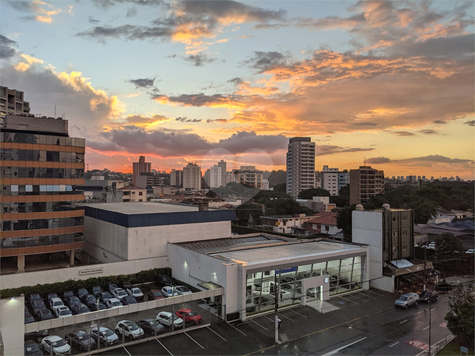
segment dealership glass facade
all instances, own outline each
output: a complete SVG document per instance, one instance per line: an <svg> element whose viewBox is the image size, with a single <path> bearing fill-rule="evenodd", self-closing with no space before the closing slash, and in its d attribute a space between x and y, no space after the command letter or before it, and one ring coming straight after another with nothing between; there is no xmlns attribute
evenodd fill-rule
<svg viewBox="0 0 475 356"><path fill-rule="evenodd" d="M279 307L300 302L303 295L313 299L321 299L321 287L313 288L306 291L302 291L302 280L308 278L323 275L329 275L329 284L330 296L352 290L361 288L362 284L362 269L364 265L364 256L356 256L352 257L302 265L280 270L272 270L247 274L246 297L246 313L259 312L275 309L276 289L280 290L277 297Z"/></svg>

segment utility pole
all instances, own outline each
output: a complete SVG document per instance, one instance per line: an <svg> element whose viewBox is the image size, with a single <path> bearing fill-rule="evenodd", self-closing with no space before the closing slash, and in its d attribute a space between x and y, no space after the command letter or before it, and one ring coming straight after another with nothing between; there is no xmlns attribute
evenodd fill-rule
<svg viewBox="0 0 475 356"><path fill-rule="evenodd" d="M280 287L277 282L277 270L274 270L274 283L275 303L275 342L278 343L279 343L278 323L278 293L280 293ZM262 289L262 284L261 287Z"/></svg>

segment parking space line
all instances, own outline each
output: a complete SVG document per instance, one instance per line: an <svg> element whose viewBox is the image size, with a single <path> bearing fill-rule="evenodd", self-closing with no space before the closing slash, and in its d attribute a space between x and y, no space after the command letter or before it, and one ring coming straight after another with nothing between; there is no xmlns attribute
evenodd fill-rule
<svg viewBox="0 0 475 356"><path fill-rule="evenodd" d="M229 323L227 324L245 336L247 336L247 334L246 334L234 326Z"/></svg>
<svg viewBox="0 0 475 356"><path fill-rule="evenodd" d="M227 342L227 340L216 332L209 327L206 327L215 334L222 339Z"/></svg>
<svg viewBox="0 0 475 356"><path fill-rule="evenodd" d="M255 323L257 325L266 330L268 330L268 329L258 323L251 319L251 322Z"/></svg>
<svg viewBox="0 0 475 356"><path fill-rule="evenodd" d="M274 322L274 320L270 318L265 315L264 316L265 318L272 322Z"/></svg>
<svg viewBox="0 0 475 356"><path fill-rule="evenodd" d="M288 309L291 311L307 319L308 319L308 317L293 310L294 309Z"/></svg>
<svg viewBox="0 0 475 356"><path fill-rule="evenodd" d="M192 340L199 346L203 349L205 348L201 345L187 333L185 331L185 335L186 335Z"/></svg>
<svg viewBox="0 0 475 356"><path fill-rule="evenodd" d="M423 327L423 331L428 329L430 326L428 326L424 328Z"/></svg>
<svg viewBox="0 0 475 356"><path fill-rule="evenodd" d="M360 304L358 303L353 301L353 300L346 298L342 296L338 297L345 300L346 300L350 302L352 302L356 304Z"/></svg>
<svg viewBox="0 0 475 356"><path fill-rule="evenodd" d="M379 296L380 297L384 296L383 295L371 290L367 290L368 293L371 293Z"/></svg>
<svg viewBox="0 0 475 356"><path fill-rule="evenodd" d="M175 356L162 344L164 343L161 343L158 339L157 337L156 340L171 356Z"/></svg>
<svg viewBox="0 0 475 356"><path fill-rule="evenodd" d="M286 316L282 314L280 314L278 315L289 320L293 322L295 321L293 319Z"/></svg>
<svg viewBox="0 0 475 356"><path fill-rule="evenodd" d="M133 356L129 353L131 352L127 352L129 351L124 347L123 348L127 353L129 356Z"/></svg>
<svg viewBox="0 0 475 356"><path fill-rule="evenodd" d="M402 321L401 320L400 324L404 323L408 321L408 319L406 319Z"/></svg>
<svg viewBox="0 0 475 356"><path fill-rule="evenodd" d="M399 342L399 341L389 346L390 348L398 344Z"/></svg>

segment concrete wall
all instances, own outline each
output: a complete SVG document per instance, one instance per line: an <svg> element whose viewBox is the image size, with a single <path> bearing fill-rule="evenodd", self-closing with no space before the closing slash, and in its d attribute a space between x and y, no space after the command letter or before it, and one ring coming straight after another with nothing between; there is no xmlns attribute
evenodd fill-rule
<svg viewBox="0 0 475 356"><path fill-rule="evenodd" d="M4 345L4 355L24 355L24 334L20 331L24 329L24 297L19 297L14 299L4 299L0 300L0 330Z"/></svg>
<svg viewBox="0 0 475 356"><path fill-rule="evenodd" d="M85 232L84 230L85 246L85 251L92 256L102 262L117 262L127 260L128 243L127 238L128 228L100 220L91 217L85 216L84 219ZM102 254L105 253L107 257Z"/></svg>
<svg viewBox="0 0 475 356"><path fill-rule="evenodd" d="M382 212L360 211L352 211L352 241L356 243L361 243L369 245L369 267L368 265L369 275L365 277L371 280L382 276L383 265L382 254L383 249L382 242Z"/></svg>
<svg viewBox="0 0 475 356"><path fill-rule="evenodd" d="M163 268L168 266L167 258L156 258L151 259L92 265L77 267L56 269L18 274L2 275L0 289L13 288L17 288L25 286L33 286L39 284L47 284L59 282L64 282L70 280L84 280L90 278L112 276L122 274L133 274L144 270L148 270L156 268Z"/></svg>
<svg viewBox="0 0 475 356"><path fill-rule="evenodd" d="M393 277L381 276L383 277L371 281L371 286L374 288L392 293L394 292L394 277Z"/></svg>

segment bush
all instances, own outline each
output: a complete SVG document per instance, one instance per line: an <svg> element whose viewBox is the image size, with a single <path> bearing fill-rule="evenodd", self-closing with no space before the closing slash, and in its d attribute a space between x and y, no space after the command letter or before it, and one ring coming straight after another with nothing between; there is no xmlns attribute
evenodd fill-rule
<svg viewBox="0 0 475 356"><path fill-rule="evenodd" d="M4 289L0 291L0 298L7 298L18 297L22 294L24 294L26 298L29 294L38 293L44 295L51 292L57 293L58 295L63 293L66 291L76 291L80 288L84 288L91 290L93 286L99 286L103 287L112 283L119 285L121 285L125 282L129 282L133 284L139 284L147 282L154 282L159 275L165 274L171 276L171 268L162 268L143 271L136 274L101 277L93 277L86 280L70 280L63 282L48 284L39 284L35 286L30 286L12 289Z"/></svg>

